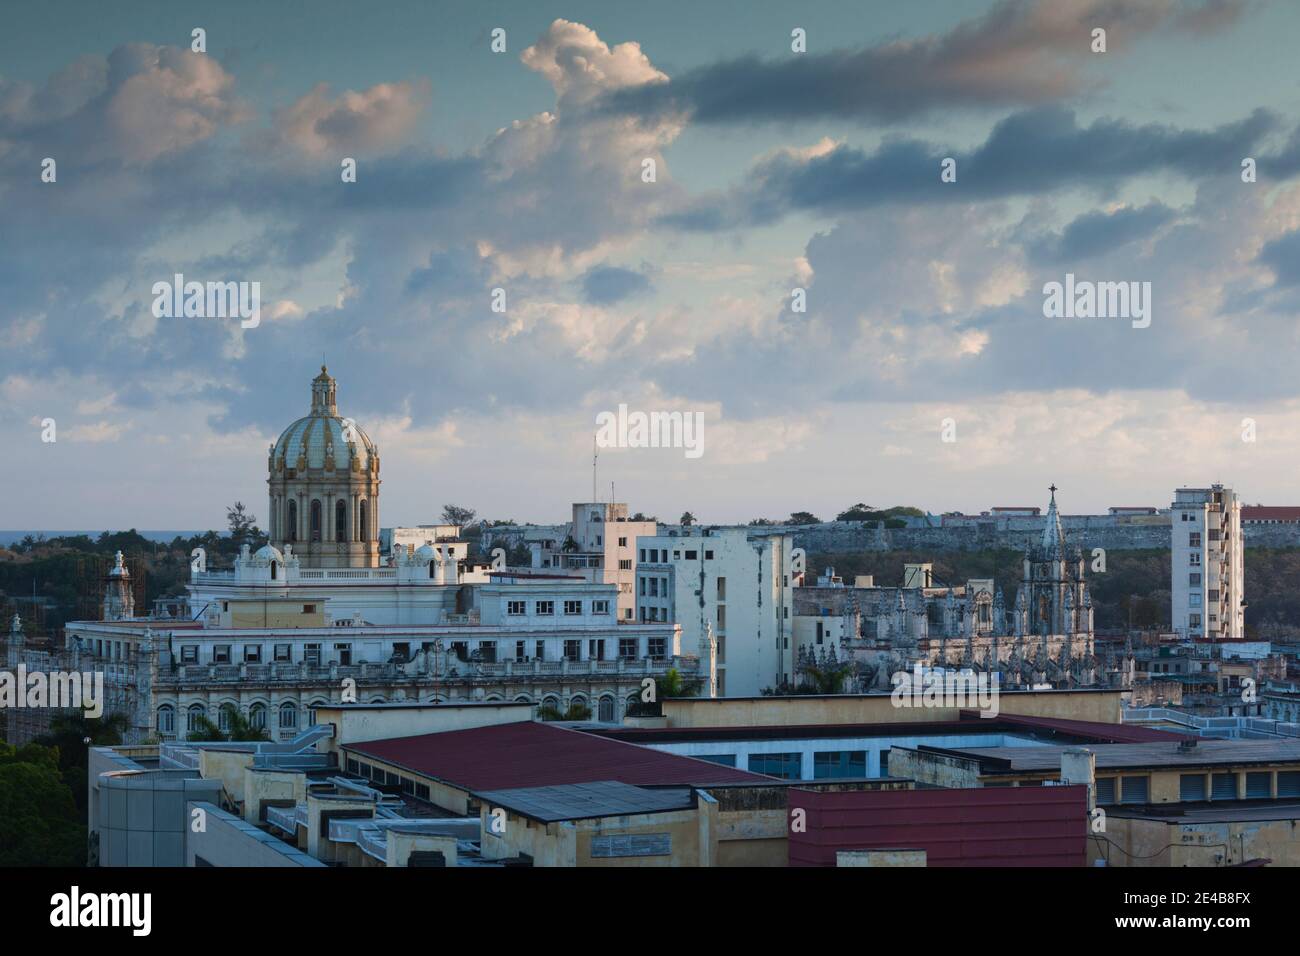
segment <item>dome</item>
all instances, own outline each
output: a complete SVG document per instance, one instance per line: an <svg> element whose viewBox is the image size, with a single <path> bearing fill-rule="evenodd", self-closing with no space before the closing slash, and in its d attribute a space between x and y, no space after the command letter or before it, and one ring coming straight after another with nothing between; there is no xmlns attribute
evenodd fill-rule
<svg viewBox="0 0 1300 956"><path fill-rule="evenodd" d="M285 429L271 449L271 466L273 470L301 468L300 460L305 460L306 469L326 469L346 472L350 470L353 449L358 460L358 470L366 471L376 450L372 441L354 421L338 416L335 400L336 382L322 365L321 374L312 382L312 405L310 414L295 421Z"/></svg>
<svg viewBox="0 0 1300 956"><path fill-rule="evenodd" d="M254 553L253 557L258 560L274 561L283 565L284 559L280 551L268 544L259 549Z"/></svg>
<svg viewBox="0 0 1300 956"><path fill-rule="evenodd" d="M434 549L430 546L426 544L415 550L413 557L413 561L418 564L426 564L434 560L436 555Z"/></svg>

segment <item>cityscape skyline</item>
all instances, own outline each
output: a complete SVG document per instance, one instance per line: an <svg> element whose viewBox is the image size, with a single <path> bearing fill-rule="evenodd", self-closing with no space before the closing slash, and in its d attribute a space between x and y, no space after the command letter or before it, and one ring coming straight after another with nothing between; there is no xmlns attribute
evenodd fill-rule
<svg viewBox="0 0 1300 956"><path fill-rule="evenodd" d="M368 18L344 2L320 3L309 45L289 12L241 2L199 14L170 4L142 3L102 24L79 2L16 10L0 46L0 242L15 252L0 265L0 436L27 480L0 504L0 526L176 526L259 496L247 470L302 401L292 383L324 360L344 382L340 401L390 456L390 513L406 523L425 519L429 499L471 501L480 513L546 521L554 502L584 497L597 418L621 406L702 416L707 439L699 459L642 448L603 451L600 484L649 513L687 509L738 522L779 506L823 512L859 501L972 511L1062 482L1074 510L1093 511L1130 498L1161 505L1172 486L1223 480L1259 501L1284 501L1297 459L1300 401L1288 371L1297 267L1300 88L1278 81L1300 13L1281 4L1001 0L961 6L936 2L849 16L851 5L719 4L715 29L682 30L692 5L435 8L397 3L393 20ZM176 277L258 285L262 311L256 323L154 314L155 286ZM1046 318L1042 289L1093 283L1142 284L1144 319ZM1110 30L1104 54L1086 42L1100 17Z"/></svg>

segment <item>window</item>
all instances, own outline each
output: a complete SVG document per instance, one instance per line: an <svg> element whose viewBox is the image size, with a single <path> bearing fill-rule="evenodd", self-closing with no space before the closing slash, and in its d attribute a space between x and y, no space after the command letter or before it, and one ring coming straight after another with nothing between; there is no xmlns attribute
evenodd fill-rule
<svg viewBox="0 0 1300 956"><path fill-rule="evenodd" d="M1197 567L1201 566L1201 553L1193 553L1189 555L1189 564L1194 567Z"/></svg>
<svg viewBox="0 0 1300 956"><path fill-rule="evenodd" d="M1201 575L1199 572L1189 573L1189 586L1199 586L1201 583Z"/></svg>
<svg viewBox="0 0 1300 956"><path fill-rule="evenodd" d="M164 704L157 709L157 731L159 735L175 733L175 710L173 706L169 704Z"/></svg>
<svg viewBox="0 0 1300 956"><path fill-rule="evenodd" d="M567 615L580 615L582 612L582 604L581 600L566 600L564 603L564 613Z"/></svg>
<svg viewBox="0 0 1300 956"><path fill-rule="evenodd" d="M627 537L618 537L618 547L626 547L628 541Z"/></svg>
<svg viewBox="0 0 1300 956"><path fill-rule="evenodd" d="M334 646L338 663L343 666L349 666L352 662L351 652L352 648L350 643L336 643Z"/></svg>
<svg viewBox="0 0 1300 956"><path fill-rule="evenodd" d="M206 716L205 708L200 704L194 704L189 707L187 711L187 733L194 733L200 730L201 722Z"/></svg>
<svg viewBox="0 0 1300 956"><path fill-rule="evenodd" d="M274 647L274 662L291 662L291 644L276 644Z"/></svg>
<svg viewBox="0 0 1300 956"><path fill-rule="evenodd" d="M717 628L719 632L725 631L726 627L726 611L727 609L725 605L719 605L717 608Z"/></svg>
<svg viewBox="0 0 1300 956"><path fill-rule="evenodd" d="M1278 771L1277 776L1277 794L1279 798L1286 797L1300 797L1300 771Z"/></svg>
<svg viewBox="0 0 1300 956"><path fill-rule="evenodd" d="M1237 800L1237 775L1233 773L1214 773L1212 777L1212 800Z"/></svg>
<svg viewBox="0 0 1300 956"><path fill-rule="evenodd" d="M243 649L244 659L245 663L260 663L262 659L262 645L245 645Z"/></svg>
<svg viewBox="0 0 1300 956"><path fill-rule="evenodd" d="M359 501L358 522L358 532L359 540L364 541L368 541L368 504L365 500Z"/></svg>
<svg viewBox="0 0 1300 956"><path fill-rule="evenodd" d="M1205 797L1205 774L1181 774L1180 779L1180 801L1203 801Z"/></svg>
<svg viewBox="0 0 1300 956"><path fill-rule="evenodd" d="M599 700L597 713L599 722L610 723L615 721L614 712L615 706L614 698L607 696L603 696Z"/></svg>
<svg viewBox="0 0 1300 956"><path fill-rule="evenodd" d="M231 645L214 645L213 650L213 663L218 664L226 664L230 663L231 653Z"/></svg>
<svg viewBox="0 0 1300 956"><path fill-rule="evenodd" d="M296 542L298 539L298 523L297 506L295 501L291 500L288 504L288 518L285 539L291 542Z"/></svg>
<svg viewBox="0 0 1300 956"><path fill-rule="evenodd" d="M638 655L638 640L635 638L619 638L619 657L626 659L635 659Z"/></svg>
<svg viewBox="0 0 1300 956"><path fill-rule="evenodd" d="M646 553L647 555L647 550L643 548L639 550L639 561L643 563L647 561Z"/></svg>
<svg viewBox="0 0 1300 956"><path fill-rule="evenodd" d="M620 559L619 562L619 570L632 570L632 561L629 559Z"/></svg>
<svg viewBox="0 0 1300 956"><path fill-rule="evenodd" d="M1095 784L1096 803L1099 805L1115 804L1116 778L1112 777L1105 778L1097 778Z"/></svg>
<svg viewBox="0 0 1300 956"><path fill-rule="evenodd" d="M507 602L507 611L508 615L521 615L525 614L525 608L526 602L521 600L511 600Z"/></svg>
<svg viewBox="0 0 1300 956"><path fill-rule="evenodd" d="M695 550L687 550L685 553L686 560L697 560L698 556L698 552Z"/></svg>
<svg viewBox="0 0 1300 956"><path fill-rule="evenodd" d="M535 604L535 613L540 616L549 616L554 614L554 601L537 601Z"/></svg>
<svg viewBox="0 0 1300 956"><path fill-rule="evenodd" d="M304 604L302 609L302 613L310 615L316 613L316 604Z"/></svg>
<svg viewBox="0 0 1300 956"><path fill-rule="evenodd" d="M1270 799L1272 790L1271 772L1264 771L1262 772L1247 772L1246 777L1246 799Z"/></svg>
<svg viewBox="0 0 1300 956"><path fill-rule="evenodd" d="M649 656L656 659L663 659L666 655L666 639L659 637L653 637L648 639L649 651Z"/></svg>
<svg viewBox="0 0 1300 956"><path fill-rule="evenodd" d="M719 577L716 579L717 593L717 600L721 601L726 600L726 577Z"/></svg>
<svg viewBox="0 0 1300 956"><path fill-rule="evenodd" d="M832 751L832 752L814 752L814 779L837 778L858 778L866 776L866 751Z"/></svg>
<svg viewBox="0 0 1300 956"><path fill-rule="evenodd" d="M713 560L714 556L714 552L711 550L705 550L705 560Z"/></svg>
<svg viewBox="0 0 1300 956"><path fill-rule="evenodd" d="M223 732L229 732L231 724L231 717L232 713L236 713L234 706L228 703L219 706L218 717L218 723L219 729Z"/></svg>
<svg viewBox="0 0 1300 956"><path fill-rule="evenodd" d="M1195 548L1201 547L1202 543L1202 537L1200 532L1189 532L1189 546Z"/></svg>
<svg viewBox="0 0 1300 956"><path fill-rule="evenodd" d="M527 657L526 646L526 642L521 640L522 641L516 641L515 654L515 661L522 661Z"/></svg>
<svg viewBox="0 0 1300 956"><path fill-rule="evenodd" d="M1145 776L1123 776L1121 780L1121 803L1128 804L1141 804L1148 802L1149 778Z"/></svg>
<svg viewBox="0 0 1300 956"><path fill-rule="evenodd" d="M801 755L798 751L790 753L750 754L748 761L748 771L788 780L800 780L801 768Z"/></svg>
<svg viewBox="0 0 1300 956"><path fill-rule="evenodd" d="M321 643L310 643L305 645L305 662L311 666L319 666L321 655Z"/></svg>
<svg viewBox="0 0 1300 956"><path fill-rule="evenodd" d="M546 661L545 648L545 642L541 640L537 640L535 646L535 659L539 661Z"/></svg>
<svg viewBox="0 0 1300 956"><path fill-rule="evenodd" d="M724 766L734 768L736 765L736 754L723 753L725 754L706 754L696 755L696 759L702 760Z"/></svg>
<svg viewBox="0 0 1300 956"><path fill-rule="evenodd" d="M314 542L321 540L321 502L317 499L313 499L310 506L310 540Z"/></svg>
<svg viewBox="0 0 1300 956"><path fill-rule="evenodd" d="M647 592L647 579L644 577L639 577L638 580L639 596L646 596Z"/></svg>
<svg viewBox="0 0 1300 956"><path fill-rule="evenodd" d="M343 500L339 500L336 504L335 511L335 533L336 541L343 542L347 540L346 532L347 532L346 504Z"/></svg>
<svg viewBox="0 0 1300 956"><path fill-rule="evenodd" d="M592 614L609 614L609 604L608 600L595 600L592 604Z"/></svg>
<svg viewBox="0 0 1300 956"><path fill-rule="evenodd" d="M1188 619L1189 627L1200 629L1202 620L1200 613L1190 613Z"/></svg>
<svg viewBox="0 0 1300 956"><path fill-rule="evenodd" d="M249 714L249 723L252 728L260 730L265 730L267 722L267 709L265 705L261 703L255 703L250 707Z"/></svg>
<svg viewBox="0 0 1300 956"><path fill-rule="evenodd" d="M197 645L183 645L181 648L181 660L182 664L196 664L198 660L198 649Z"/></svg>
<svg viewBox="0 0 1300 956"><path fill-rule="evenodd" d="M478 646L480 657L480 661L484 663L495 663L497 660L497 646L495 641L481 641Z"/></svg>
<svg viewBox="0 0 1300 956"><path fill-rule="evenodd" d="M298 713L296 704L290 701L282 703L279 709L279 725L281 729L296 729L298 725Z"/></svg>
<svg viewBox="0 0 1300 956"><path fill-rule="evenodd" d="M572 639L564 641L564 649L565 659L569 661L576 661L580 660L581 654L581 644L580 640Z"/></svg>

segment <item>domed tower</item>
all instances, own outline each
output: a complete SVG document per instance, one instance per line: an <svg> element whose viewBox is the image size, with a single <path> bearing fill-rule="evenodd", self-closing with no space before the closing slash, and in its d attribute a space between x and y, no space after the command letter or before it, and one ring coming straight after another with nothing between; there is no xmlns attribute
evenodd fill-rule
<svg viewBox="0 0 1300 956"><path fill-rule="evenodd" d="M338 417L336 400L336 383L322 364L321 373L312 381L311 413L289 425L269 451L269 533L271 544L282 552L287 543L306 568L367 568L379 566L379 459L377 447L352 419Z"/></svg>

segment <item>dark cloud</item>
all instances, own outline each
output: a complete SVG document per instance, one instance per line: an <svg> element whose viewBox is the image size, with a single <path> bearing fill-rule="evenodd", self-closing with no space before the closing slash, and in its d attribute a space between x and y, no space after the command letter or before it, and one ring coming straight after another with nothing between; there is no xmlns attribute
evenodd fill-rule
<svg viewBox="0 0 1300 956"><path fill-rule="evenodd" d="M1059 232L1029 242L1030 255L1037 261L1068 262L1081 260L1112 251L1129 243L1148 237L1175 217L1176 213L1162 203L1154 202L1140 207L1124 207L1110 212L1100 211L1083 214L1069 223Z"/></svg>
<svg viewBox="0 0 1300 956"><path fill-rule="evenodd" d="M598 305L612 305L632 296L648 292L652 286L650 280L640 272L620 267L608 266L599 266L588 271L582 278L583 293L587 302Z"/></svg>
<svg viewBox="0 0 1300 956"><path fill-rule="evenodd" d="M1279 125L1275 114L1258 109L1244 119L1205 131L1181 129L1163 124L1134 124L1108 117L1080 127L1073 110L1045 107L1011 115L997 124L984 143L969 153L953 152L915 140L890 140L871 153L844 145L812 155L786 150L755 164L741 188L693 202L690 207L665 215L664 224L687 230L711 230L769 223L789 212L802 209L832 214L890 203L964 202L1041 194L1082 186L1108 195L1130 177L1159 173L1176 173L1196 181L1220 176L1236 178L1242 153L1255 147ZM956 160L956 183L943 183L940 177L942 161L950 157Z"/></svg>
<svg viewBox="0 0 1300 956"><path fill-rule="evenodd" d="M1201 3L1166 0L1003 0L981 17L960 23L948 32L915 39L889 41L863 49L805 53L767 60L751 55L689 71L667 83L611 92L603 108L633 114L662 112L687 114L697 123L787 122L835 117L882 123L900 122L931 111L1033 106L1060 100L1085 89L1092 28L1107 28L1107 56L1113 56L1154 31L1200 33L1223 29L1235 21L1248 4L1243 0L1211 0ZM810 49L824 48L834 37L811 36Z"/></svg>

